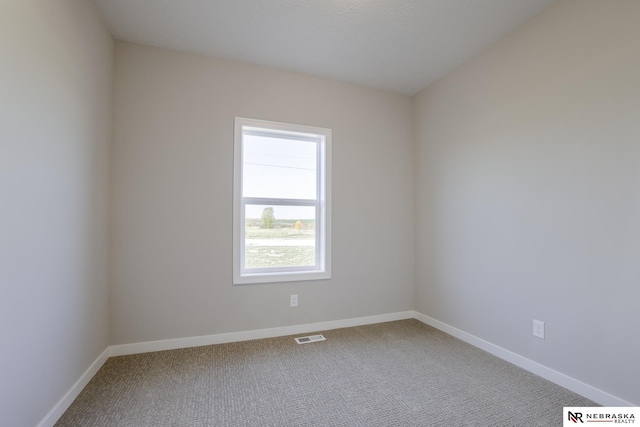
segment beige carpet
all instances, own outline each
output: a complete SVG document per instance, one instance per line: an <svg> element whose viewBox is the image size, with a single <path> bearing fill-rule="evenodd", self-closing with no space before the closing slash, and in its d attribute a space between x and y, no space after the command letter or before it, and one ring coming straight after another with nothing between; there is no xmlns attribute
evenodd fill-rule
<svg viewBox="0 0 640 427"><path fill-rule="evenodd" d="M596 406L593 402L415 320L398 321L322 332L328 341L299 345L290 337L284 337L110 358L58 422L58 426L427 426L562 426L562 406Z"/></svg>

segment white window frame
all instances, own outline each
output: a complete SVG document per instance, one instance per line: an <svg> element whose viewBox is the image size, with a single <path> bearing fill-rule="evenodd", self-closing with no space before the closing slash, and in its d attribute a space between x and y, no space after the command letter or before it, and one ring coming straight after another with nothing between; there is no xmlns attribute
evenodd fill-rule
<svg viewBox="0 0 640 427"><path fill-rule="evenodd" d="M331 153L331 129L236 117L235 121L234 146L233 259L233 284L266 283L331 279L331 169L330 165ZM315 200L301 199L285 199L249 197L243 197L243 136L245 132L275 134L295 139L317 142L317 188ZM316 206L316 265L312 267L292 267L244 269L245 245L245 207L248 203L273 206Z"/></svg>

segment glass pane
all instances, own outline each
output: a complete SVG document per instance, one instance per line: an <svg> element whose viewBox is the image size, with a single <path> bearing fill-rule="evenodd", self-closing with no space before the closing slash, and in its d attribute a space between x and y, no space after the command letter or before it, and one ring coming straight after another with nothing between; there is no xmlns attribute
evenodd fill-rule
<svg viewBox="0 0 640 427"><path fill-rule="evenodd" d="M315 266L316 242L316 228L315 207L286 206L245 205L245 268L273 268L286 267Z"/></svg>
<svg viewBox="0 0 640 427"><path fill-rule="evenodd" d="M292 199L316 199L316 187L317 143L313 142L243 134L243 197L254 197Z"/></svg>

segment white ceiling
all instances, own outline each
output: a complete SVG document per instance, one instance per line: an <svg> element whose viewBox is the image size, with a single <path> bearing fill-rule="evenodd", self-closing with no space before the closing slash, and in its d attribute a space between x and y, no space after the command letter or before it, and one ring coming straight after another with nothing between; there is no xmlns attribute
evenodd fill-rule
<svg viewBox="0 0 640 427"><path fill-rule="evenodd" d="M355 83L411 95L418 92L485 48L554 2L556 0L94 0L103 12L116 39L273 67Z"/></svg>

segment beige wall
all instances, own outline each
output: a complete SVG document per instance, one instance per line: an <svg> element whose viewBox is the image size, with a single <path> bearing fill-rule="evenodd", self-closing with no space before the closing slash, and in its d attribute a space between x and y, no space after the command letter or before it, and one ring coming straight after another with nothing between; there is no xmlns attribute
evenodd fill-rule
<svg viewBox="0 0 640 427"><path fill-rule="evenodd" d="M640 147L640 2L633 0L562 0L490 48L415 97L417 196L416 310L636 404L640 404L639 370L640 344ZM546 340L531 337L533 318L546 321Z"/></svg>
<svg viewBox="0 0 640 427"><path fill-rule="evenodd" d="M108 345L107 208L113 53L114 43L93 3L82 0L3 0L0 10L0 335L2 342L0 354L0 426L33 427L46 415Z"/></svg>
<svg viewBox="0 0 640 427"><path fill-rule="evenodd" d="M110 307L111 345L303 324L410 310L413 306L413 156L412 98L328 80L126 43L116 42L112 222L112 281ZM333 276L332 280L232 286L232 185L234 116L331 128L333 132L333 242L332 246ZM299 308L289 308L289 294L299 294Z"/></svg>

